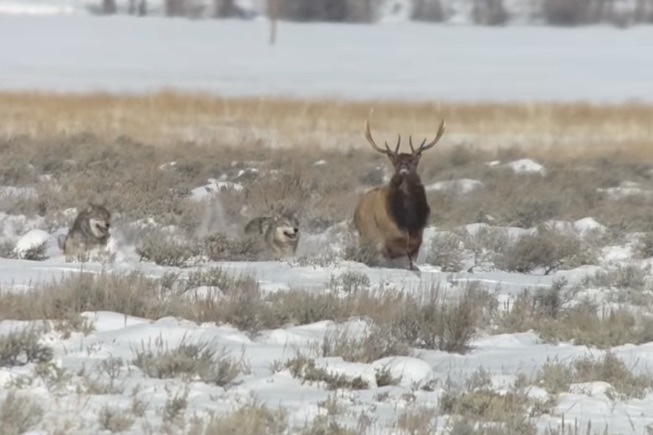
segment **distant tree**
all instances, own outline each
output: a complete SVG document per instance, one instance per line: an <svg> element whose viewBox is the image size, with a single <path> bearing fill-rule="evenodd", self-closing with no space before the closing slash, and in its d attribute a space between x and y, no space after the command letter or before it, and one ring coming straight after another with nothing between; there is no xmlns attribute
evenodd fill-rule
<svg viewBox="0 0 653 435"><path fill-rule="evenodd" d="M653 0L637 0L635 12L635 17L636 21L644 23L649 23L653 22Z"/></svg>
<svg viewBox="0 0 653 435"><path fill-rule="evenodd" d="M165 11L165 15L171 17L184 17L197 18L206 16L206 5L203 1L197 0L165 0L164 3Z"/></svg>
<svg viewBox="0 0 653 435"><path fill-rule="evenodd" d="M279 14L281 18L292 21L309 22L315 21L332 22L369 22L373 21L375 13L375 6L379 0L280 0L280 9Z"/></svg>
<svg viewBox="0 0 653 435"><path fill-rule="evenodd" d="M597 23L605 20L606 16L606 8L611 7L611 4L607 4L606 0L544 0L543 5L543 14L546 21L549 24L564 26L573 26L583 24Z"/></svg>
<svg viewBox="0 0 653 435"><path fill-rule="evenodd" d="M502 0L474 0L472 12L472 17L475 23L477 24L493 26L504 25L508 20L509 16Z"/></svg>
<svg viewBox="0 0 653 435"><path fill-rule="evenodd" d="M214 0L214 6L215 4L214 13L216 18L247 18L252 15L242 8L238 6L235 0Z"/></svg>
<svg viewBox="0 0 653 435"><path fill-rule="evenodd" d="M140 0L138 7L137 15L140 16L146 16L147 14L147 0Z"/></svg>
<svg viewBox="0 0 653 435"><path fill-rule="evenodd" d="M439 22L445 21L446 17L445 11L440 0L414 0L411 19L416 21Z"/></svg>
<svg viewBox="0 0 653 435"><path fill-rule="evenodd" d="M117 8L115 0L102 0L102 13L105 14L114 14L117 12Z"/></svg>

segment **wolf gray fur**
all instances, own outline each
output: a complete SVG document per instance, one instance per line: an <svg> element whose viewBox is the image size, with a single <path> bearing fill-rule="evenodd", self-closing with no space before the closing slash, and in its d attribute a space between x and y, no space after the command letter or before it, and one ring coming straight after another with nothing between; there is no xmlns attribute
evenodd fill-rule
<svg viewBox="0 0 653 435"><path fill-rule="evenodd" d="M294 214L287 213L276 216L262 216L254 218L247 223L244 229L245 234L249 236L262 236L262 240L267 248L275 255L281 257L287 257L294 256L296 252L300 236L299 229L299 222Z"/></svg>
<svg viewBox="0 0 653 435"><path fill-rule="evenodd" d="M61 235L58 239L59 246L63 251L67 259L72 259L78 255L97 247L106 247L110 235L109 231L111 224L111 214L107 208L100 204L90 203L86 208L79 212L74 221L66 236Z"/></svg>

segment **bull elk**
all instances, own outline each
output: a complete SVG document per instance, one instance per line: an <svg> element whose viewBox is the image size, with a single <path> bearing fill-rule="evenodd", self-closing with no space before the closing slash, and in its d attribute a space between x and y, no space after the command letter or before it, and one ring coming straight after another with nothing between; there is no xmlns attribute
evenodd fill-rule
<svg viewBox="0 0 653 435"><path fill-rule="evenodd" d="M388 184L371 189L363 194L354 212L354 225L362 242L376 247L385 258L394 259L407 256L410 270L418 270L414 263L422 243L423 232L430 214L430 207L427 201L425 190L417 171L422 152L433 147L442 137L445 127L444 119L440 124L436 137L428 144L425 139L416 149L413 145L412 137L408 137L411 153L399 153L401 138L400 134L393 152L385 142L385 149L378 146L371 136L369 119L366 123L365 137L375 151L387 155L394 168L394 173Z"/></svg>

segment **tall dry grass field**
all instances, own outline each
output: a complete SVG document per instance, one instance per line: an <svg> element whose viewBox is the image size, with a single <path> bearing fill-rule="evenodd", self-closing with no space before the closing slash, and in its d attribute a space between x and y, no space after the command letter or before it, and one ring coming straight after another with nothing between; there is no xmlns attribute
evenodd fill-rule
<svg viewBox="0 0 653 435"><path fill-rule="evenodd" d="M447 130L440 147L464 144L485 149L510 148L527 148L530 156L542 155L549 158L619 153L636 159L653 158L653 107L635 103L605 106L585 104L524 103L520 104L501 104L485 103L473 104L393 102L389 101L357 102L260 98L228 98L169 92L135 96L103 94L16 93L0 93L1 136L26 135L34 139L48 139L66 137L80 133L91 133L104 140L113 140L119 136L154 145L167 145L187 141L203 144L236 145L255 142L276 147L296 147L359 148L368 146L362 136L363 125L372 108L372 127L378 137L394 144L396 133L406 137L410 134L419 139L434 135L441 117L447 119Z"/></svg>

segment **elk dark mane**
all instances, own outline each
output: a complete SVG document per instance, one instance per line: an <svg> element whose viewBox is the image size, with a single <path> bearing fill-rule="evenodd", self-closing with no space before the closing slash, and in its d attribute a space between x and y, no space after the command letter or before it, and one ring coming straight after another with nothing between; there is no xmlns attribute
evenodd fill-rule
<svg viewBox="0 0 653 435"><path fill-rule="evenodd" d="M413 180L403 179L398 186L391 182L388 194L388 208L398 227L412 236L417 235L427 224L430 213L430 208L427 201L424 187L419 180Z"/></svg>

